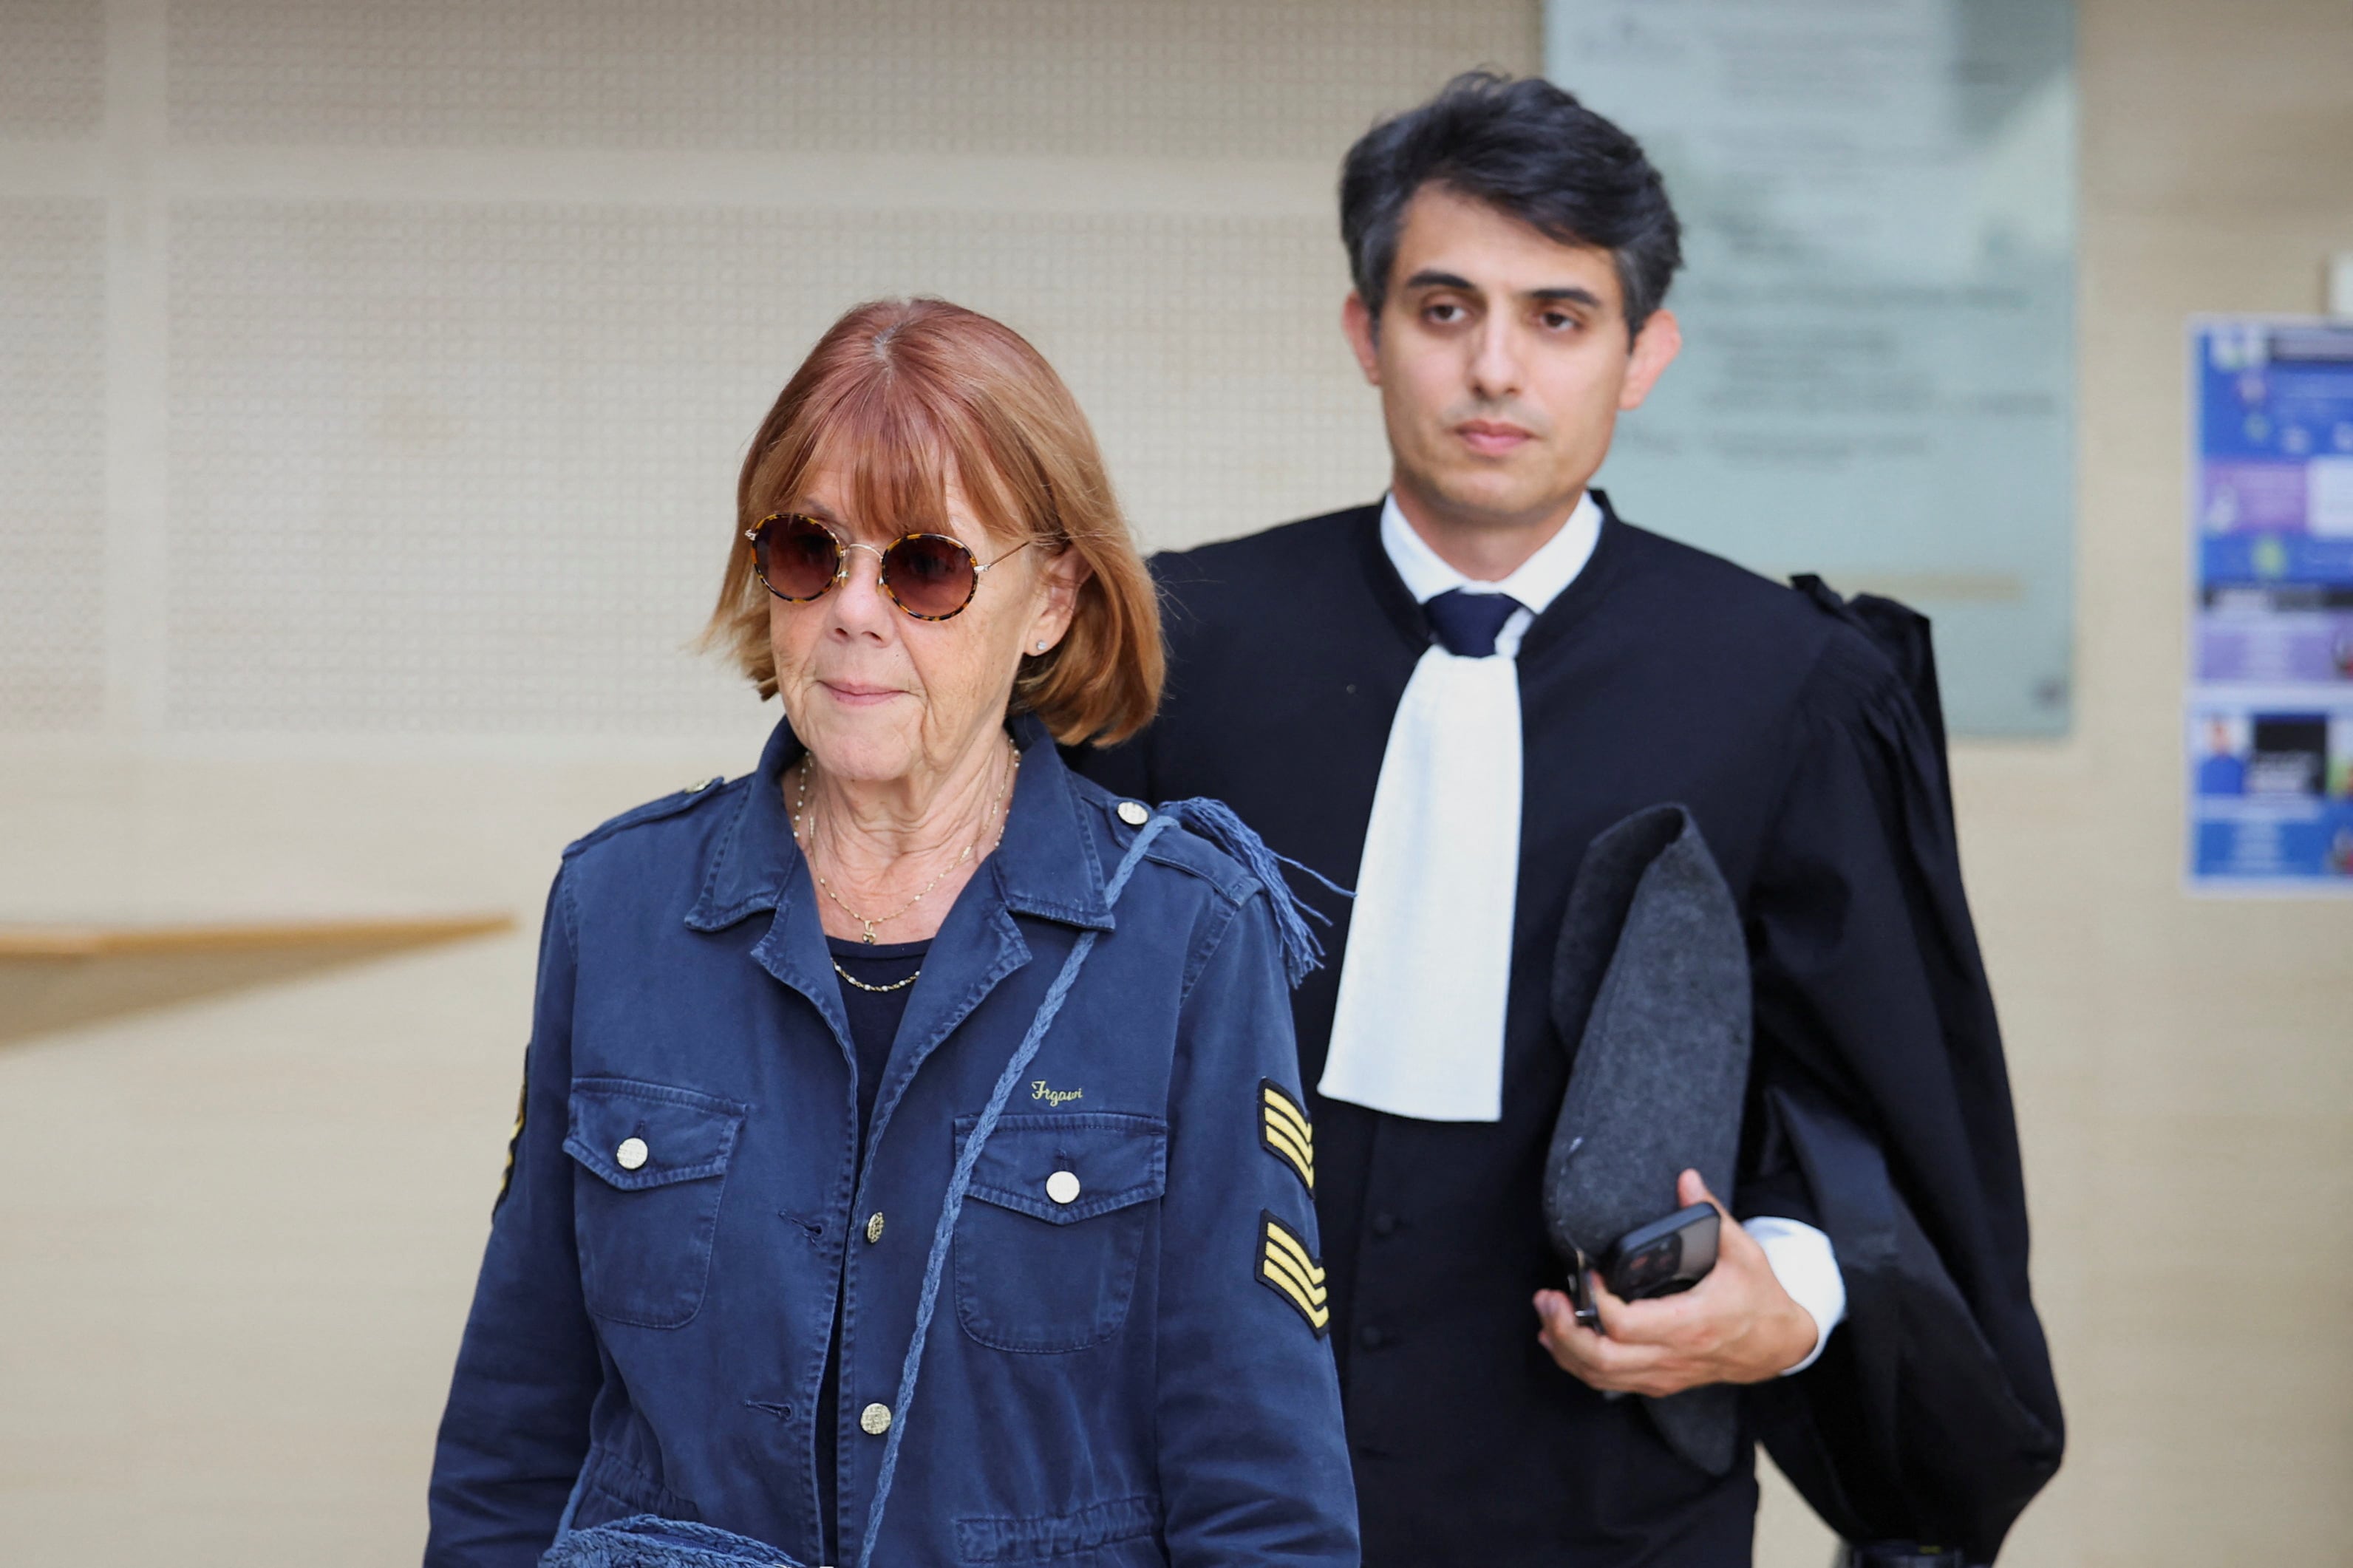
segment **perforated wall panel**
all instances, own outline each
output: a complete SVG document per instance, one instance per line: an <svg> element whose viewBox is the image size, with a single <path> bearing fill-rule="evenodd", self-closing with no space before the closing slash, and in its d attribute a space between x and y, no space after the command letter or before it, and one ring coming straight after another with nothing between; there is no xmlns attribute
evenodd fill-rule
<svg viewBox="0 0 2353 1568"><path fill-rule="evenodd" d="M68 729L218 736L358 733L688 735L746 723L748 691L719 663L691 654L730 533L733 475L756 420L818 332L849 303L884 293L936 292L1001 316L1038 342L1093 416L1115 481L1147 548L1231 535L1377 494L1387 468L1377 409L1336 331L1345 272L1323 174L1363 127L1472 64L1533 68L1540 20L1534 0L0 0L0 732Z"/></svg>
<svg viewBox="0 0 2353 1568"><path fill-rule="evenodd" d="M665 147L1333 157L1377 114L1415 100L1467 64L1523 65L1536 56L1536 7L1511 0L676 0L657 6L621 0L386 0L383 3L179 0L170 8L173 133L195 142L313 142L351 144Z"/></svg>
<svg viewBox="0 0 2353 1568"><path fill-rule="evenodd" d="M724 721L749 700L730 675L681 651L707 613L730 532L735 469L757 420L817 334L848 304L881 292L936 292L1008 319L1054 359L1097 424L1114 475L1148 537L1188 539L1229 533L1377 493L1384 474L1377 413L1333 325L1342 264L1324 221L891 214L797 215L753 210L233 203L177 209L171 294L171 722L192 729L682 731Z"/></svg>
<svg viewBox="0 0 2353 1568"><path fill-rule="evenodd" d="M105 35L103 0L0 0L0 138L54 139L95 136L102 121Z"/></svg>
<svg viewBox="0 0 2353 1568"><path fill-rule="evenodd" d="M104 207L96 200L0 200L0 728L33 731L93 728L102 721L104 688Z"/></svg>

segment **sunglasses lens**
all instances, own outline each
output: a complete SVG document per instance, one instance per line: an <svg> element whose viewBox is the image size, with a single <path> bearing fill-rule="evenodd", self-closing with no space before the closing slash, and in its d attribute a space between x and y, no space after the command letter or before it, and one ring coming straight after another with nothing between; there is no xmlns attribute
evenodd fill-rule
<svg viewBox="0 0 2353 1568"><path fill-rule="evenodd" d="M974 557L959 542L941 534L909 534L893 542L884 555L883 569L890 592L904 610L924 618L944 618L961 611L973 596L976 581Z"/></svg>
<svg viewBox="0 0 2353 1568"><path fill-rule="evenodd" d="M833 536L811 518L787 515L771 520L760 529L754 544L755 557L761 576L773 593L792 601L813 599L827 591L840 569L840 550Z"/></svg>

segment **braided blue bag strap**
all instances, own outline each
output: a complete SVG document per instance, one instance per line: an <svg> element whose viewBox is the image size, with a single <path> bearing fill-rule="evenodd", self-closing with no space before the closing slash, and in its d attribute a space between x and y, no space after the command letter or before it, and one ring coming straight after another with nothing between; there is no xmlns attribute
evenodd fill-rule
<svg viewBox="0 0 2353 1568"><path fill-rule="evenodd" d="M1295 989L1324 960L1323 945L1306 921L1329 925L1330 917L1297 897L1288 887L1282 868L1286 866L1302 872L1335 895L1353 899L1354 893L1301 862L1271 849L1225 803L1207 796L1166 802L1160 809L1242 865L1266 889L1287 982Z"/></svg>
<svg viewBox="0 0 2353 1568"><path fill-rule="evenodd" d="M765 1543L709 1526L640 1513L580 1531L563 1531L539 1561L538 1568L802 1568L797 1560Z"/></svg>
<svg viewBox="0 0 2353 1568"><path fill-rule="evenodd" d="M913 1326L857 1567L870 1568L919 1380L920 1366L954 1233L978 1158L1095 945L1099 931L1084 931L1064 962L1021 1043L1008 1061L963 1147L947 1188L925 1266ZM1152 840L1177 820L1173 813L1156 813L1136 835L1105 889L1106 903L1114 905Z"/></svg>
<svg viewBox="0 0 2353 1568"><path fill-rule="evenodd" d="M1101 934L1092 929L1081 935L1046 995L1022 1042L1008 1061L967 1138L951 1176L926 1264L913 1327L857 1568L869 1568L892 1488L952 1238L978 1159ZM1166 802L1138 832L1105 888L1105 903L1115 904L1155 837L1179 822L1237 859L1264 885L1269 894L1286 975L1294 986L1321 962L1322 946L1302 915L1326 919L1290 891L1280 866L1295 866L1336 892L1346 892L1317 873L1271 851L1225 804L1206 797Z"/></svg>

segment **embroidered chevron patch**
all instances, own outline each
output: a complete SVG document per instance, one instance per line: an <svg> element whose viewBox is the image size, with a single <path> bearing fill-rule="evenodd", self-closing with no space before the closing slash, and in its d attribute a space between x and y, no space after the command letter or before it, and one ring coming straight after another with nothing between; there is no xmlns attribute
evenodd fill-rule
<svg viewBox="0 0 2353 1568"><path fill-rule="evenodd" d="M1262 1212L1262 1235L1257 1279L1297 1310L1319 1339L1328 1332L1330 1317L1324 1266L1309 1254L1303 1240L1271 1212Z"/></svg>
<svg viewBox="0 0 2353 1568"><path fill-rule="evenodd" d="M1313 1130L1303 1107L1274 1080L1261 1079L1260 1142L1265 1150L1291 1169L1312 1194L1314 1186Z"/></svg>

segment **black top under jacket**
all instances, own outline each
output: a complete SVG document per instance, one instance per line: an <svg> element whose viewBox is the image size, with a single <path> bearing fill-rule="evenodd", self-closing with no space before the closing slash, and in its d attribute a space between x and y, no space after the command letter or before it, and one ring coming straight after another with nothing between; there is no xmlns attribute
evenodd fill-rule
<svg viewBox="0 0 2353 1568"><path fill-rule="evenodd" d="M906 983L918 974L931 942L878 944L828 936L827 945L841 983L840 994L857 1060L858 1126L861 1159L881 1080L913 990ZM820 1383L815 1429L819 1525L823 1556L829 1563L839 1554L834 1521L838 1511L838 1422L841 1324L838 1306L826 1369Z"/></svg>
<svg viewBox="0 0 2353 1568"><path fill-rule="evenodd" d="M1619 520L1597 493L1606 516L1591 562L1528 630L1518 656L1526 771L1501 1122L1450 1124L1388 1115L1317 1095L1338 988L1336 962L1293 994L1298 1041L1315 1126L1316 1195L1368 1568L1747 1564L1756 1497L1750 1444L1730 1477L1711 1479L1667 1449L1633 1398L1609 1402L1557 1368L1538 1343L1531 1294L1563 1280L1539 1209L1542 1171L1570 1058L1547 1014L1550 971L1568 888L1589 840L1635 810L1668 801L1691 808L1743 912L1757 995L1751 1106L1777 1076L1819 1086L1879 1138L1901 1189L2001 1357L2055 1422L2057 1401L2027 1283L2027 1226L2010 1098L1993 1011L1960 886L1939 746L1894 666L1866 635L1810 597ZM1160 717L1133 742L1083 754L1083 768L1108 787L1148 799L1222 797L1278 851L1353 886L1393 713L1431 631L1381 547L1377 505L1155 559L1172 665ZM1774 1168L1754 1125L1747 1130L1735 1211L1814 1217L1801 1178ZM1330 952L1345 952L1347 900L1303 887L1331 917Z"/></svg>

